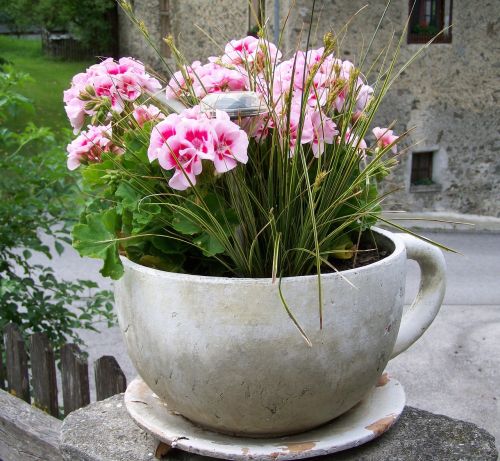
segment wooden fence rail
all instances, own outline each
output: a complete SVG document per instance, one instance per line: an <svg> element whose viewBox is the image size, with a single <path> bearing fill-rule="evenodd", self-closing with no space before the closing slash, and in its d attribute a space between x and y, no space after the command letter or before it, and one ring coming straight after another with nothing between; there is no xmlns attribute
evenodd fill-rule
<svg viewBox="0 0 500 461"><path fill-rule="evenodd" d="M3 339L5 353L3 355L0 340L0 388L5 389L11 394L22 399L55 417L60 417L57 382L56 355L46 335L41 333L36 333L30 336L27 348L18 327L11 323L4 328ZM76 344L65 344L60 351L60 368L62 388L63 416L90 403L90 394L88 364L87 359ZM126 377L113 356L103 356L94 363L94 375L97 400L103 400L111 396L126 391ZM5 365L2 359L5 354Z"/></svg>

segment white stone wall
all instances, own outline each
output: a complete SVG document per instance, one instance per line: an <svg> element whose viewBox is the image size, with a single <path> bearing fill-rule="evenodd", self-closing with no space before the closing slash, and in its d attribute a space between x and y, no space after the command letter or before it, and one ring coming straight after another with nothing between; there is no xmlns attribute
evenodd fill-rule
<svg viewBox="0 0 500 461"><path fill-rule="evenodd" d="M170 0L171 17L171 28L169 32L174 38L176 44L188 62L200 59L205 61L208 56L220 54L224 46L231 38L245 36L248 30L249 21L248 14L248 3L244 0ZM143 37L140 31L128 20L122 10L119 14L120 44L120 55L134 56L151 66L157 71L167 75L169 70ZM133 0L132 4L136 18L143 20L155 45L161 50L162 33L160 29L160 0ZM174 66L173 59L165 59L169 66Z"/></svg>
<svg viewBox="0 0 500 461"><path fill-rule="evenodd" d="M454 1L453 16L453 36L451 44L432 44L421 58L405 71L390 91L377 121L381 126L396 120L395 130L400 133L412 128L407 145L418 143L417 150L436 150L434 162L434 180L442 188L429 187L427 192L410 192L410 155L402 156L400 165L387 183L387 188L401 189L388 199L386 207L415 211L449 211L500 216L500 79L500 2L495 0L461 1ZM322 35L329 30L337 30L351 18L353 14L367 4L366 0L317 0L316 5L318 13L314 22L313 46L319 45ZM343 56L355 62L359 59L362 42L368 42L383 11L385 2L377 1L371 3L353 19L342 43ZM393 32L397 38L402 34L408 15L408 0L397 0L392 3L371 56L388 43ZM293 9L288 38L290 43L302 35L303 44L310 19L312 0L297 0ZM405 36L398 62L401 66L423 45L407 45Z"/></svg>
<svg viewBox="0 0 500 461"><path fill-rule="evenodd" d="M153 67L159 71L163 71L160 60L157 54L151 46L147 42L143 35L137 27L136 28L119 7L119 50L120 56L129 56L138 58L146 64ZM161 43L160 24L159 10L160 6L160 0L128 0L132 6L134 15L139 19L144 21L153 42L159 48Z"/></svg>

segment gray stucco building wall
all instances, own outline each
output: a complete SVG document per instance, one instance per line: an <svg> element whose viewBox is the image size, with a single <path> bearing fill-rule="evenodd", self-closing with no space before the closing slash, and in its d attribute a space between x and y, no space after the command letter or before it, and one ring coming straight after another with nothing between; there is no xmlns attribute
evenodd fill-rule
<svg viewBox="0 0 500 461"><path fill-rule="evenodd" d="M222 54L225 44L232 38L246 35L249 23L248 12L249 8L246 0L135 0L130 2L137 19L142 20L147 28L151 38L161 53L162 38L168 34L173 36L177 47L189 63L195 60L205 61L210 56ZM122 10L119 10L120 55L136 57L166 76L168 71L158 55L147 42L140 30L131 23ZM173 59L163 49L163 56L168 65L175 66ZM168 9L168 16L162 26L162 12Z"/></svg>
<svg viewBox="0 0 500 461"><path fill-rule="evenodd" d="M500 216L500 7L500 0L455 0L453 7L453 34L451 44L431 44L420 59L411 65L394 84L379 114L377 124L384 127L396 119L395 130L399 134L413 128L407 139L408 152L400 157L400 165L386 181L385 188L398 190L386 201L386 208L414 211L445 211ZM248 28L248 1L220 0L171 0L171 32L189 61L220 53L220 46L232 38L244 36ZM320 46L323 35L329 31L339 32L344 24L351 19L350 26L342 42L342 58L356 62L359 58L361 47L368 42L383 11L385 2L373 1L353 18L354 14L367 4L366 0L317 0L313 23L312 46ZM310 19L312 0L280 0L280 20L289 16L282 48L290 53L301 40L303 46ZM409 0L393 0L370 56L374 57L389 42L392 35L401 36L409 13ZM415 187L410 184L412 156L420 151L433 151L433 184ZM122 54L136 56L158 68L158 63L144 45L139 45L136 31L131 31L121 17L121 36ZM136 15L143 17L155 40L160 40L158 16L159 0L135 0ZM403 64L424 45L408 45L404 36L398 63ZM266 15L271 26L274 22L274 0L266 0ZM195 24L204 30L205 35Z"/></svg>

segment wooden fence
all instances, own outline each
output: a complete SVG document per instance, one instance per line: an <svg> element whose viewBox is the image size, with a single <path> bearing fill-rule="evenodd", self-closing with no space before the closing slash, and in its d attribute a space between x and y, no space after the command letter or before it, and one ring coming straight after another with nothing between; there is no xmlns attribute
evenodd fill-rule
<svg viewBox="0 0 500 461"><path fill-rule="evenodd" d="M46 55L53 58L65 60L85 60L89 59L93 60L97 56L109 56L114 58L118 58L119 52L119 36L118 13L118 6L116 1L114 7L107 10L102 19L109 25L109 36L106 41L107 45L94 47L85 46L71 34L66 32L51 32L45 29L41 30L42 48L42 52Z"/></svg>
<svg viewBox="0 0 500 461"><path fill-rule="evenodd" d="M62 387L62 411L59 406L56 363L56 359L53 349L46 336L41 333L36 333L30 336L29 344L25 344L19 329L13 324L8 324L5 328L3 333L5 357L5 365L3 362L0 343L0 388L57 418L89 404L90 400L88 361L76 344L65 344L60 351L60 372ZM124 392L126 388L126 378L115 358L111 356L103 356L94 362L94 375L96 390L96 400L102 400L118 393Z"/></svg>
<svg viewBox="0 0 500 461"><path fill-rule="evenodd" d="M42 50L43 54L52 58L66 60L78 61L93 58L94 54L92 51L82 45L80 41L77 40L67 33L51 33L43 29L41 36L42 40Z"/></svg>

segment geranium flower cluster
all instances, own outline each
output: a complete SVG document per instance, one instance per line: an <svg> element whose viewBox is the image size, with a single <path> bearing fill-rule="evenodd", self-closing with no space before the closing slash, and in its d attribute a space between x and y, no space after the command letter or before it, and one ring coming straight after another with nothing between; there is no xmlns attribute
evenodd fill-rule
<svg viewBox="0 0 500 461"><path fill-rule="evenodd" d="M88 68L86 72L75 75L72 80L70 88L64 92L65 110L76 135L82 127L87 115L91 116L95 114L97 107L103 103L108 103L111 111L122 112L126 102L134 102L145 92L155 92L162 88L158 80L147 73L143 64L133 59L125 57L116 62L111 57Z"/></svg>
<svg viewBox="0 0 500 461"><path fill-rule="evenodd" d="M322 48L305 52L299 51L290 59L279 64L276 68L273 81L271 100L280 115L286 112L289 99L290 103L290 147L292 151L295 147L297 136L294 122L299 119L304 99L307 104L304 115L301 144L307 144L313 141L313 151L316 157L323 153L325 144L333 144L335 136L339 134L335 124L329 115L334 115L342 112L349 91L354 91L356 98L356 109L353 115L354 121L358 118L366 107L373 93L373 88L365 84L352 63L335 58ZM366 149L366 144L362 139L357 145L360 150ZM259 85L260 92L267 93L267 85ZM265 121L268 125L273 126L273 120Z"/></svg>
<svg viewBox="0 0 500 461"><path fill-rule="evenodd" d="M197 105L179 114L166 115L160 108L147 103L150 96L161 88L159 81L146 72L143 64L131 58L121 58L117 63L110 58L90 67L73 78L70 89L64 92L65 108L76 135L84 124L86 119L104 111L104 125L90 125L68 147L68 168L75 169L82 163L99 162L103 152L121 153L121 149L113 143L111 134L114 123L120 123L120 131L141 128L149 121L152 126L148 156L151 162L157 161L162 168L174 171L168 183L173 189L184 190L195 184L204 166L210 161L217 173L224 173L247 161L249 137L260 143L274 132L278 134L284 151L293 157L301 145L309 145L313 156L318 157L325 153L327 145L345 143L355 147L362 158L369 149L367 143L357 133L356 124L373 98L373 88L367 84L357 68L349 61L335 58L329 46L305 52L297 51L291 59L281 61L282 54L275 45L261 38L247 37L227 43L223 56L209 58L206 64L196 61L175 73L170 80L165 90L167 98L185 101L198 101L207 94L234 91L255 91L261 94L268 110L260 116L232 121L227 113L218 110L213 117L203 113ZM390 148L395 154L398 137L390 129L377 127L373 131L377 143L372 150ZM348 126L336 126L345 124L346 114Z"/></svg>
<svg viewBox="0 0 500 461"><path fill-rule="evenodd" d="M240 40L233 40L225 46L225 54L221 57L210 57L207 64L202 65L200 61L195 61L189 66L184 66L183 70L175 73L167 86L166 93L168 98L178 98L185 95L189 95L191 89L196 97L201 98L208 94L216 92L246 90L251 89L249 72L258 73L262 71L266 61L273 63L281 58L281 54L274 44L262 39L249 36Z"/></svg>
<svg viewBox="0 0 500 461"><path fill-rule="evenodd" d="M246 163L248 159L247 153L248 143L248 138L246 134L237 124L233 123L225 112L217 111L215 117L211 118L201 112L198 105L193 108L186 110L180 114L171 114L153 128L148 153L149 160L153 161L157 159L161 167L167 170L174 170L174 174L169 181L169 185L175 190L184 190L191 186L196 184L196 176L202 172L202 161L206 160L212 162L217 173L224 173L236 167L238 162Z"/></svg>
<svg viewBox="0 0 500 461"><path fill-rule="evenodd" d="M105 126L97 126L89 125L86 131L82 131L78 137L67 146L68 157L67 164L69 170L73 170L79 167L80 164L101 162L101 157L104 152L111 152L117 154L121 154L123 150L112 143L112 129L110 124Z"/></svg>
<svg viewBox="0 0 500 461"><path fill-rule="evenodd" d="M263 39L248 37L240 40L233 40L225 46L225 55L218 57L210 57L208 63L203 65L198 60L175 73L167 85L166 92L168 98L180 98L194 96L200 99L208 93L239 90L253 90L262 94L269 108L268 114L251 120L243 120L241 124L249 136L260 142L270 134L270 130L276 129L282 138L289 143L290 156L293 156L298 142L303 145L310 144L315 157L323 154L326 145L338 142L339 129L333 119L341 114L350 93L354 94L355 103L351 122L355 122L363 113L372 98L373 88L367 84L352 62L336 58L324 47L306 52L297 51L291 59L280 62L282 54L275 45ZM349 126L345 131L344 142L355 145L362 155L368 148L367 143L352 133ZM389 129L381 129L384 133L384 139L388 140L388 132L392 137L389 145L398 139ZM268 81L269 68L273 68L272 82ZM381 135L375 129L374 133L378 141ZM392 150L397 149L394 143ZM379 140L377 146L382 146ZM266 61L268 66L266 74Z"/></svg>

